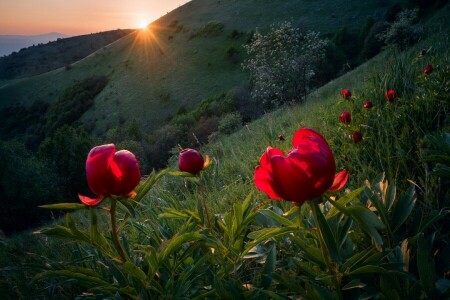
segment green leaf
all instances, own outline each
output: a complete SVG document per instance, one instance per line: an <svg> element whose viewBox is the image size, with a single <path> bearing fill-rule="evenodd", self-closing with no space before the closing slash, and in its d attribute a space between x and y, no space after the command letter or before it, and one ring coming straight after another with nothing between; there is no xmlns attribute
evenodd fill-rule
<svg viewBox="0 0 450 300"><path fill-rule="evenodd" d="M38 206L38 207L46 209L57 210L70 210L68 211L83 209L87 207L83 204L79 203L57 203L55 204L51 204Z"/></svg>
<svg viewBox="0 0 450 300"><path fill-rule="evenodd" d="M328 252L330 256L334 261L339 262L341 261L337 244L335 237L329 225L320 209L319 205L314 201L310 201L310 205L312 209L313 214L315 215L315 220L319 223L315 225L319 228L319 233L322 237Z"/></svg>
<svg viewBox="0 0 450 300"><path fill-rule="evenodd" d="M122 266L123 271L125 272L129 275L141 281L142 285L145 285L146 277L146 275L142 270L132 263L128 261L126 261Z"/></svg>
<svg viewBox="0 0 450 300"><path fill-rule="evenodd" d="M177 171L174 171L167 173L172 176L179 177L195 177L197 176L188 172Z"/></svg>
<svg viewBox="0 0 450 300"><path fill-rule="evenodd" d="M34 280L42 280L40 279L56 276L64 277L76 280L78 284L84 287L88 288L98 286L100 285L105 286L110 285L110 283L96 276L90 276L85 274L74 272L67 270L52 270L44 272L37 274L34 278Z"/></svg>
<svg viewBox="0 0 450 300"><path fill-rule="evenodd" d="M198 240L203 239L206 237L204 235L199 233L200 232L190 232L179 235L181 234L177 234L174 236L169 240L165 242L160 245L159 254L158 258L160 262L162 262L166 260L172 253L178 250L184 243L189 242L197 241Z"/></svg>
<svg viewBox="0 0 450 300"><path fill-rule="evenodd" d="M337 202L341 205L344 206L353 200L363 191L364 191L365 187L361 187L347 194L340 198L335 202ZM328 219L332 217L337 215L339 212L338 208L332 207L328 212L326 216L326 219ZM330 200L330 202L332 201L334 200Z"/></svg>
<svg viewBox="0 0 450 300"><path fill-rule="evenodd" d="M158 182L162 177L166 175L169 171L168 169L164 169L157 174L156 175L154 170L145 181L138 186L135 190L137 194L133 199L133 204L135 207L150 190L156 182Z"/></svg>
<svg viewBox="0 0 450 300"><path fill-rule="evenodd" d="M350 216L353 220L357 222L361 229L371 236L374 240L379 249L383 243L382 237L378 231L385 228L385 226L373 212L366 207L362 205L355 205L348 207L344 207L336 203L330 202L341 211Z"/></svg>
<svg viewBox="0 0 450 300"><path fill-rule="evenodd" d="M316 264L323 267L327 267L324 261L324 258L322 257L320 249L314 245L311 245L307 243L307 239L300 237L294 236L290 238L294 243L300 247L302 251L301 250L300 256L304 258L308 261Z"/></svg>
<svg viewBox="0 0 450 300"><path fill-rule="evenodd" d="M291 226L295 226L296 224L283 216L277 214L271 210L267 209L263 209L258 212L260 213L266 217L271 219L280 225Z"/></svg>
<svg viewBox="0 0 450 300"><path fill-rule="evenodd" d="M275 244L271 244L266 259L265 263L261 271L261 287L265 289L269 288L272 282L272 279L271 274L275 272L276 264L276 253L277 253Z"/></svg>
<svg viewBox="0 0 450 300"><path fill-rule="evenodd" d="M393 207L392 220L393 230L395 231L405 222L412 211L416 201L415 194L415 190L414 186L411 186L403 197L399 198L395 203Z"/></svg>
<svg viewBox="0 0 450 300"><path fill-rule="evenodd" d="M249 238L254 240L250 243L248 243L247 247L242 254L243 257L246 254L256 245L271 238L291 232L294 232L298 230L298 227L294 226L288 226L286 227L282 227L266 228L256 231L252 232L247 235L248 239Z"/></svg>
<svg viewBox="0 0 450 300"><path fill-rule="evenodd" d="M433 299L435 292L435 286L437 277L436 274L435 265L433 257L431 248L428 244L425 238L423 233L421 233L418 238L417 245L417 263L419 274L420 280L425 292L430 299Z"/></svg>
<svg viewBox="0 0 450 300"><path fill-rule="evenodd" d="M363 283L358 279L355 279L350 282L343 287L342 290L348 290L358 288L363 288L367 285Z"/></svg>
<svg viewBox="0 0 450 300"><path fill-rule="evenodd" d="M93 209L90 209L91 220L90 231L90 239L93 245L95 245L98 251L104 255L111 256L109 257L114 257L112 253L112 250L107 240L104 236L99 230L98 225L97 215Z"/></svg>

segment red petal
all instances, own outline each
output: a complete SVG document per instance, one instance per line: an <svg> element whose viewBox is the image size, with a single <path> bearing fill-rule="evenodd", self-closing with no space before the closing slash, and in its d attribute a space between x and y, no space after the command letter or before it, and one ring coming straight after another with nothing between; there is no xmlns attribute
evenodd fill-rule
<svg viewBox="0 0 450 300"><path fill-rule="evenodd" d="M97 205L103 200L104 196L100 196L97 198L92 198L78 194L79 198L83 204L87 205L88 206L95 206Z"/></svg>
<svg viewBox="0 0 450 300"><path fill-rule="evenodd" d="M277 194L273 188L274 183L272 175L269 170L263 167L263 166L259 166L255 168L254 178L255 186L260 190L264 192L272 199L279 200L283 200L283 198Z"/></svg>
<svg viewBox="0 0 450 300"><path fill-rule="evenodd" d="M342 171L336 174L332 185L327 191L329 192L333 192L341 190L345 185L348 179L348 173L346 170L342 170Z"/></svg>
<svg viewBox="0 0 450 300"><path fill-rule="evenodd" d="M260 159L260 164L261 166L265 166L270 169L270 159L275 156L280 156L284 157L284 154L282 150L275 148L273 148L269 146L263 154Z"/></svg>
<svg viewBox="0 0 450 300"><path fill-rule="evenodd" d="M114 185L112 188L111 194L116 195L120 195L124 196L132 192L139 183L141 178L139 166L137 159L134 154L126 150L122 150L115 153L113 161L111 161L110 165L110 169L114 177Z"/></svg>
<svg viewBox="0 0 450 300"><path fill-rule="evenodd" d="M272 158L271 163L272 167L273 187L274 191L285 200L296 202L300 204L309 199L309 191L308 186L310 182L303 169L299 168L291 159L279 156L277 156Z"/></svg>
<svg viewBox="0 0 450 300"><path fill-rule="evenodd" d="M295 148L299 147L298 146L305 137L315 137L322 140L326 142L322 135L311 129L307 128L301 128L294 134L293 139L293 147Z"/></svg>
<svg viewBox="0 0 450 300"><path fill-rule="evenodd" d="M116 149L114 144L108 144L95 147L89 152L86 162L86 175L89 187L95 194L102 195L106 195L110 193L111 186L115 183L109 167L110 163L113 159Z"/></svg>

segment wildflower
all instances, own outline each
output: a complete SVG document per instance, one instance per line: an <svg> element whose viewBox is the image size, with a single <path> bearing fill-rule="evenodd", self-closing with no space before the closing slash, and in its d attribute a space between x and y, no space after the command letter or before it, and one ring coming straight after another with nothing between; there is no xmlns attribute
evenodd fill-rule
<svg viewBox="0 0 450 300"><path fill-rule="evenodd" d="M359 131L354 131L351 136L351 139L356 143L358 143L362 141L362 133Z"/></svg>
<svg viewBox="0 0 450 300"><path fill-rule="evenodd" d="M427 65L424 70L424 74L427 75L431 74L433 70L433 68L431 64L427 64Z"/></svg>
<svg viewBox="0 0 450 300"><path fill-rule="evenodd" d="M371 109L373 107L373 103L370 101L366 101L363 106L364 109Z"/></svg>
<svg viewBox="0 0 450 300"><path fill-rule="evenodd" d="M187 148L181 151L179 157L179 162L178 166L180 171L185 172L192 173L190 174L195 175L207 167L210 163L209 156L206 156L206 161L200 153L200 152L194 149Z"/></svg>
<svg viewBox="0 0 450 300"><path fill-rule="evenodd" d="M348 124L351 122L351 116L350 112L346 111L344 111L340 114L339 119L339 120L341 123Z"/></svg>
<svg viewBox="0 0 450 300"><path fill-rule="evenodd" d="M285 141L285 136L282 134L281 133L278 137L278 141L283 141L281 142Z"/></svg>
<svg viewBox="0 0 450 300"><path fill-rule="evenodd" d="M350 98L352 94L351 94L350 90L346 89L345 89L341 91L341 94L344 99L348 99Z"/></svg>
<svg viewBox="0 0 450 300"><path fill-rule="evenodd" d="M92 192L99 196L96 198L90 198L86 196L78 195L81 202L89 206L94 206L100 203L105 196L112 195L127 197L132 196L135 187L139 184L141 177L138 162L134 154L126 150L116 151L115 144L107 144L92 148L88 155L86 162L86 175L88 184Z"/></svg>
<svg viewBox="0 0 450 300"><path fill-rule="evenodd" d="M268 147L264 154L260 157L260 165L256 167L254 175L255 184L258 189L265 192L271 199L292 201L299 205L303 204L306 201L311 200L320 196L327 191L338 191L344 186L348 178L348 173L344 170L339 173L335 176L336 167L334 156L326 140L318 133L310 129L302 128L295 133L293 139L293 147L295 148L288 152L287 156L279 149Z"/></svg>
<svg viewBox="0 0 450 300"><path fill-rule="evenodd" d="M385 94L385 96L388 102L393 102L397 100L396 92L393 90L392 89L388 90Z"/></svg>

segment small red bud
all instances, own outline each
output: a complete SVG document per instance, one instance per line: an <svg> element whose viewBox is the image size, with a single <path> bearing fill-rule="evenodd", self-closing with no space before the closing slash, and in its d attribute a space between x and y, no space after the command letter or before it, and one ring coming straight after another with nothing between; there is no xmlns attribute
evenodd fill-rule
<svg viewBox="0 0 450 300"><path fill-rule="evenodd" d="M363 106L364 109L371 109L373 107L373 103L370 101L366 101Z"/></svg>
<svg viewBox="0 0 450 300"><path fill-rule="evenodd" d="M345 89L341 91L341 95L344 99L348 99L350 98L352 94L351 94L350 90L346 89Z"/></svg>
<svg viewBox="0 0 450 300"><path fill-rule="evenodd" d="M190 173L194 175L204 169L204 161L203 157L200 153L200 152L194 149L190 149L188 148L186 149L185 149L180 152L179 161L179 170L181 171Z"/></svg>
<svg viewBox="0 0 450 300"><path fill-rule="evenodd" d="M427 64L427 65L424 70L424 74L427 75L431 74L433 70L433 68L431 64Z"/></svg>
<svg viewBox="0 0 450 300"><path fill-rule="evenodd" d="M385 94L385 96L388 102L393 102L397 100L396 92L393 90L392 89L388 90Z"/></svg>
<svg viewBox="0 0 450 300"><path fill-rule="evenodd" d="M346 111L343 111L339 117L339 120L341 123L348 124L351 122L351 116L350 112Z"/></svg>
<svg viewBox="0 0 450 300"><path fill-rule="evenodd" d="M358 143L362 141L362 135L360 131L354 131L351 136L351 139L356 143Z"/></svg>

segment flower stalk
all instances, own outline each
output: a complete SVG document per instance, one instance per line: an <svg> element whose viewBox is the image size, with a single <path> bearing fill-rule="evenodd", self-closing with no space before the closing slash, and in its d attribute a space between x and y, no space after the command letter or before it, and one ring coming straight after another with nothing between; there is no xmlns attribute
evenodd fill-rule
<svg viewBox="0 0 450 300"><path fill-rule="evenodd" d="M122 261L123 262L127 261L127 258L125 252L121 243L120 242L118 235L119 229L118 231L116 220L116 212L117 200L112 197L111 198L110 216L111 224L111 231L112 239L116 249L120 256Z"/></svg>

